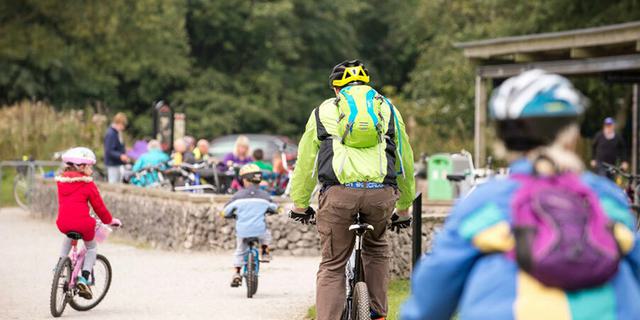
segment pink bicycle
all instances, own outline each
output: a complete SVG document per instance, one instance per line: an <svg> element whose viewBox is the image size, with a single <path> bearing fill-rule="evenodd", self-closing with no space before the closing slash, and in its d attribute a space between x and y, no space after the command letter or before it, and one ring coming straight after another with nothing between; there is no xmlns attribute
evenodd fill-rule
<svg viewBox="0 0 640 320"><path fill-rule="evenodd" d="M55 270L51 289L50 304L50 308L51 314L55 317L60 317L65 309L67 303L74 309L78 311L87 311L95 307L102 301L109 290L112 278L112 271L111 266L106 257L100 254L97 255L96 262L89 278L90 285L93 293L93 298L88 300L79 296L76 281L81 272L86 252L86 247L78 248L78 240L82 239L82 235L77 232L70 232L66 235L72 239L72 249L68 257L61 259L58 263ZM109 226L103 224L98 222L96 228L96 234L95 238L99 243L104 241L112 230Z"/></svg>

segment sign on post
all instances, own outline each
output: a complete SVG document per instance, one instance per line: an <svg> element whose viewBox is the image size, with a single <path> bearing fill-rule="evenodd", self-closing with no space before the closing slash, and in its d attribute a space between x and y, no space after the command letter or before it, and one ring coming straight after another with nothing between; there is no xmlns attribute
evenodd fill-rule
<svg viewBox="0 0 640 320"><path fill-rule="evenodd" d="M174 117L172 108L164 101L160 101L155 104L153 112L154 120L154 138L160 142L163 151L168 153L172 150L174 138Z"/></svg>

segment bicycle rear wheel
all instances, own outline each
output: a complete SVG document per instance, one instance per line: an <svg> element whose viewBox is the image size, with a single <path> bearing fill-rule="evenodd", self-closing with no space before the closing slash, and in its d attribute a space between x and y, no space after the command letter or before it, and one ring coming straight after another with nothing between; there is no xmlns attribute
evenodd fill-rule
<svg viewBox="0 0 640 320"><path fill-rule="evenodd" d="M27 179L25 176L19 174L15 176L14 181L13 188L13 192L14 198L16 202L21 208L25 210L29 210L28 204L29 198L29 187Z"/></svg>
<svg viewBox="0 0 640 320"><path fill-rule="evenodd" d="M69 284L70 282L72 272L71 267L71 262L69 258L65 257L59 261L56 267L52 283L50 298L50 310L53 317L60 317L64 310L68 301Z"/></svg>
<svg viewBox="0 0 640 320"><path fill-rule="evenodd" d="M109 261L102 255L98 254L91 276L89 280L91 284L91 288L93 295L92 299L88 300L77 295L70 299L69 304L72 308L78 311L87 311L97 306L105 297L110 287L112 276L112 270Z"/></svg>
<svg viewBox="0 0 640 320"><path fill-rule="evenodd" d="M255 263L256 263L254 254L250 250L247 262L247 270L245 275L245 279L247 286L247 297L251 299L257 291L258 280L255 268Z"/></svg>
<svg viewBox="0 0 640 320"><path fill-rule="evenodd" d="M352 315L351 319L356 320L371 320L371 311L370 306L369 295L367 286L365 282L357 282L354 288L353 301L352 311Z"/></svg>

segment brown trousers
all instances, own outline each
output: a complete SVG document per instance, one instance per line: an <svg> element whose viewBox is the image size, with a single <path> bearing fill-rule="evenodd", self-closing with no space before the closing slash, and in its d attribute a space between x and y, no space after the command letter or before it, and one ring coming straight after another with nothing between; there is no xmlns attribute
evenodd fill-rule
<svg viewBox="0 0 640 320"><path fill-rule="evenodd" d="M317 276L317 291L316 295L317 315L317 320L331 320L340 319L344 308L345 296L345 267L353 249L355 238L354 232L348 230L349 226L354 223L356 215L360 213L362 221L373 226L374 230L366 233L363 240L363 249L362 254L365 278L369 292L372 310L381 316L386 316L387 308L387 291L389 276L389 262L390 254L386 234L387 225L395 206L398 195L396 189L392 187L386 187L382 189L355 189L342 186L332 186L320 195L320 203L317 218L317 228L320 235L322 251L322 258Z"/></svg>

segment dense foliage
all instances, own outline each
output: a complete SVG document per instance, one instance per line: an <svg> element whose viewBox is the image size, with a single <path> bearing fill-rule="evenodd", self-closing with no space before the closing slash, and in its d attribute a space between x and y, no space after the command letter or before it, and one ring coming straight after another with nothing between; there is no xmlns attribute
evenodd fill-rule
<svg viewBox="0 0 640 320"><path fill-rule="evenodd" d="M44 100L60 108L89 106L102 113L124 110L134 117L132 132L136 135L149 135L151 130L150 107L153 101L164 99L187 114L188 130L192 135L210 137L233 132L265 132L298 136L312 108L331 95L327 80L330 67L345 59L358 57L368 64L376 86L392 97L412 125L412 134L418 151L454 150L468 145L472 137L473 67L452 44L475 39L580 28L629 21L640 18L640 0L605 1L591 0L512 1L502 0L416 0L394 1L372 0L275 0L189 0L88 1L74 0L0 0L0 104L11 104L25 99ZM580 85L601 108L591 110L594 119L613 112L617 103L613 97L627 98L627 88L605 86L600 79L579 80ZM588 135L596 130L597 122L586 122L583 131ZM434 135L439 139L424 139Z"/></svg>

